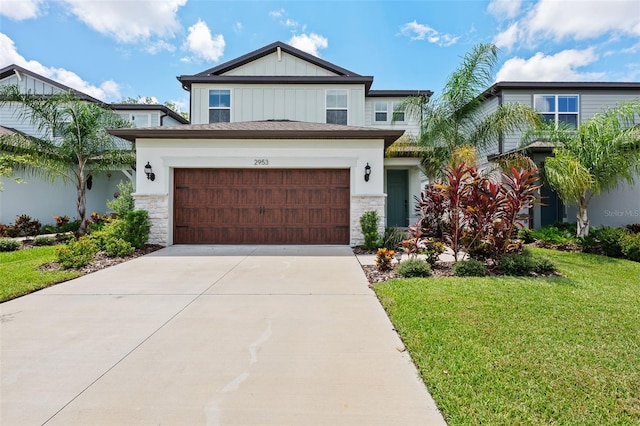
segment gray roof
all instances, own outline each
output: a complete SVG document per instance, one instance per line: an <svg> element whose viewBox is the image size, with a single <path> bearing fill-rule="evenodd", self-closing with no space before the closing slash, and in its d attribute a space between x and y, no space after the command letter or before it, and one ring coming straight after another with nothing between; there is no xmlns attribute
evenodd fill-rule
<svg viewBox="0 0 640 426"><path fill-rule="evenodd" d="M182 75L177 77L184 89L190 91L191 83L237 83L254 84L267 83L290 84L347 84L360 83L365 84L366 90L370 89L373 80L373 76L363 76L302 51L282 42L278 41L222 64L193 75ZM277 51L278 48L287 53L335 73L337 76L225 76L224 73Z"/></svg>
<svg viewBox="0 0 640 426"><path fill-rule="evenodd" d="M542 90L557 90L561 89L572 90L636 90L640 92L640 82L532 82L510 81L496 82L483 93L483 97L491 97L495 96L501 91L507 89Z"/></svg>
<svg viewBox="0 0 640 426"><path fill-rule="evenodd" d="M260 121L204 124L139 128L111 129L108 133L133 142L138 138L169 138L192 139L383 139L387 147L404 134L404 130L394 130L320 123L303 122L283 120Z"/></svg>
<svg viewBox="0 0 640 426"><path fill-rule="evenodd" d="M371 90L367 93L367 97L406 97L415 96L413 97L421 96L425 96L428 98L432 96L433 92L429 90Z"/></svg>
<svg viewBox="0 0 640 426"><path fill-rule="evenodd" d="M173 110L165 105L159 104L116 103L111 104L111 106L114 110L119 111L144 110L156 111L160 111L170 116L181 123L188 124L189 120L186 119L178 113Z"/></svg>

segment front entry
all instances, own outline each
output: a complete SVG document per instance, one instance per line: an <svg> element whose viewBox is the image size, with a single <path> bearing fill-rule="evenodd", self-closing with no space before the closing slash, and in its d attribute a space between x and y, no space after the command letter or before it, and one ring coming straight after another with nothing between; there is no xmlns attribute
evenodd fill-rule
<svg viewBox="0 0 640 426"><path fill-rule="evenodd" d="M556 192L554 191L545 182L540 191L542 204L540 207L540 226L542 227L563 221L563 213L564 207Z"/></svg>
<svg viewBox="0 0 640 426"><path fill-rule="evenodd" d="M408 170L387 170L387 227L407 227L409 224L409 199L408 176Z"/></svg>

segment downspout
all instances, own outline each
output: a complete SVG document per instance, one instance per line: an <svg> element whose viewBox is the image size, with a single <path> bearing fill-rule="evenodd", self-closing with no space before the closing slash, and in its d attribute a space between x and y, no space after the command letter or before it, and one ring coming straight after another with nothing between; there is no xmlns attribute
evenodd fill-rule
<svg viewBox="0 0 640 426"><path fill-rule="evenodd" d="M168 113L164 113L160 115L160 119L159 122L160 126L163 126L164 124L163 119L168 116Z"/></svg>

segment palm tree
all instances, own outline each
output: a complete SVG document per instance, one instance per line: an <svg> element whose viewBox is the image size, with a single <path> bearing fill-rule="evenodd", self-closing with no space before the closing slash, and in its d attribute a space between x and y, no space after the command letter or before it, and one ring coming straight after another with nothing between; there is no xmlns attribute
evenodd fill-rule
<svg viewBox="0 0 640 426"><path fill-rule="evenodd" d="M135 153L131 145L108 134L105 129L129 127L128 123L104 105L80 100L74 92L45 95L35 95L31 93L22 93L18 86L13 85L0 88L0 107L13 102L21 105L15 111L19 118L30 122L36 130L38 137L17 132L0 136L0 150L17 159L29 158L29 161L12 161L12 169L54 180L60 179L75 186L77 193L77 213L81 223L77 234L81 235L86 232L86 183L90 175L125 166L128 167L135 162Z"/></svg>
<svg viewBox="0 0 640 426"><path fill-rule="evenodd" d="M545 178L565 204L576 204L578 208L577 217L577 237L587 236L589 232L588 206L592 197L616 188L623 182L633 185L640 171L640 122L637 118L640 114L640 99L619 104L615 107L595 115L581 124L578 129L550 125L544 129L525 133L523 146L543 139L555 144L553 155L545 160L544 169Z"/></svg>
<svg viewBox="0 0 640 426"><path fill-rule="evenodd" d="M477 44L470 52L465 55L458 69L449 77L441 94L426 104L422 98L409 98L403 105L407 112L421 122L421 133L419 142L429 154L424 156L422 163L425 172L429 178L442 177L442 171L456 150L466 146L480 150L498 142L499 138L504 134L531 127L538 127L541 122L538 113L530 107L520 104L501 104L490 114L484 108L484 91L493 83L493 70L497 62L498 48L492 44Z"/></svg>

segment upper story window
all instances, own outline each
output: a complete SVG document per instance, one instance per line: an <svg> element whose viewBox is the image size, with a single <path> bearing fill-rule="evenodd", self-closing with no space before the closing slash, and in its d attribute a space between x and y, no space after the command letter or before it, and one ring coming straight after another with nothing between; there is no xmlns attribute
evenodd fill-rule
<svg viewBox="0 0 640 426"><path fill-rule="evenodd" d="M555 123L556 127L561 122L571 127L578 128L578 95L534 95L534 107L541 115L546 120Z"/></svg>
<svg viewBox="0 0 640 426"><path fill-rule="evenodd" d="M376 122L385 122L387 121L388 111L388 104L385 102L375 102L375 111L374 113Z"/></svg>
<svg viewBox="0 0 640 426"><path fill-rule="evenodd" d="M130 122L134 128L147 127L151 126L151 118L150 114L142 114L138 113L130 114L123 114L119 114L121 118Z"/></svg>
<svg viewBox="0 0 640 426"><path fill-rule="evenodd" d="M404 122L405 120L405 111L404 107L401 102L394 102L392 103L393 113L393 121L396 122Z"/></svg>
<svg viewBox="0 0 640 426"><path fill-rule="evenodd" d="M209 90L209 123L230 122L231 109L230 100L230 90Z"/></svg>
<svg viewBox="0 0 640 426"><path fill-rule="evenodd" d="M326 90L326 123L347 125L348 111L347 90Z"/></svg>

